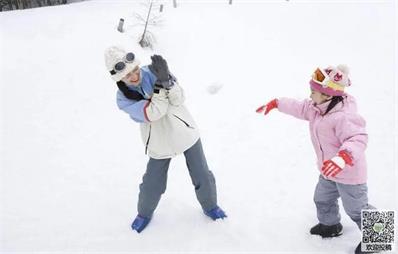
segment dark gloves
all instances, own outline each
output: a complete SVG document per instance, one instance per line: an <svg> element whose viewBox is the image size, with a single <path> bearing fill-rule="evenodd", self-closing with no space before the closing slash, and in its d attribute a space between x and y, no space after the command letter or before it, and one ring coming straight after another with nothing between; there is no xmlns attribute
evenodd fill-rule
<svg viewBox="0 0 398 254"><path fill-rule="evenodd" d="M162 82L164 81L168 81L169 79L169 71L168 66L166 60L164 60L162 56L158 55L154 55L152 56L151 57L152 63L148 66L152 73L156 76L158 80Z"/></svg>
<svg viewBox="0 0 398 254"><path fill-rule="evenodd" d="M167 89L171 88L174 84L172 76L170 74L168 66L166 61L162 56L158 55L155 55L151 56L152 63L148 66L150 70L156 77L157 78L156 85L161 87Z"/></svg>

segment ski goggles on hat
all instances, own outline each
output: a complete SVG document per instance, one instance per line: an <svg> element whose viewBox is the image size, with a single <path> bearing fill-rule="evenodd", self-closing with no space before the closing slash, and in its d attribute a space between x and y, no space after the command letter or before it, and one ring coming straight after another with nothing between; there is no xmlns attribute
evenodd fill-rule
<svg viewBox="0 0 398 254"><path fill-rule="evenodd" d="M320 68L317 68L314 72L312 76L312 80L318 84L325 88L327 87L331 88L335 90L344 90L344 86L341 85L337 83L333 82L333 80L331 80L328 74L326 71Z"/></svg>
<svg viewBox="0 0 398 254"><path fill-rule="evenodd" d="M117 73L121 72L126 68L126 64L128 63L132 63L135 59L135 57L134 53L130 52L126 54L122 61L117 62L114 66L113 70L110 71L111 75L115 75Z"/></svg>
<svg viewBox="0 0 398 254"><path fill-rule="evenodd" d="M324 93L327 94L339 95L344 92L344 86L340 84L333 82L330 78L328 73L324 70L320 68L317 68L312 75L311 87ZM318 89L317 87L318 84Z"/></svg>

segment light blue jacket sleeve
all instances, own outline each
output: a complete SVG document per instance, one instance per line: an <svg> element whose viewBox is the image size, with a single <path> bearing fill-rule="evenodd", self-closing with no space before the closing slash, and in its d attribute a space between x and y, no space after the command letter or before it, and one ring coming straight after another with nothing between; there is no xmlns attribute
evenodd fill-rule
<svg viewBox="0 0 398 254"><path fill-rule="evenodd" d="M121 91L117 91L117 104L118 108L129 114L130 118L137 122L141 123L145 122L149 122L149 121L146 115L145 109L148 105L150 101L145 99L137 101L128 99L125 97Z"/></svg>

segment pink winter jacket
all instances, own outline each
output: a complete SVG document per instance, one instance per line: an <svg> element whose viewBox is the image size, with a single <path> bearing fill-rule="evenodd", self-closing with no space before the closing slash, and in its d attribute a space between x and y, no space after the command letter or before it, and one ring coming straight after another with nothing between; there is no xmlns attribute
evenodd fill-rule
<svg viewBox="0 0 398 254"><path fill-rule="evenodd" d="M367 166L365 156L365 151L367 144L368 137L365 129L366 123L364 119L358 114L355 100L351 95L346 95L344 100L336 105L330 112L323 116L322 113L325 112L329 103L325 103L320 105L316 105L310 100L298 101L294 99L286 98L282 98L278 99L278 107L279 111L293 116L300 119L309 121L311 139L317 156L318 169L321 170L324 161L333 158L340 150L346 150L352 155L353 161L353 166L346 165L342 172L333 177L328 177L328 179L339 183L355 185L365 183L367 179Z"/></svg>

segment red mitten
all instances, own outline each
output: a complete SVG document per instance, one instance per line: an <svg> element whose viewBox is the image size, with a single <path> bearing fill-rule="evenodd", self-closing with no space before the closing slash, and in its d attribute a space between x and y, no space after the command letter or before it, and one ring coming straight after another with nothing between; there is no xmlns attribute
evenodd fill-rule
<svg viewBox="0 0 398 254"><path fill-rule="evenodd" d="M329 177L330 176L334 177L342 171L346 164L353 166L352 158L348 151L343 150L345 151L339 151L338 156L336 156L329 160L324 161L322 169L321 168L322 173L325 177Z"/></svg>
<svg viewBox="0 0 398 254"><path fill-rule="evenodd" d="M277 99L273 99L273 100L269 102L265 105L260 106L256 111L258 113L263 113L264 111L264 115L266 115L273 109L277 108L278 106L278 101Z"/></svg>

